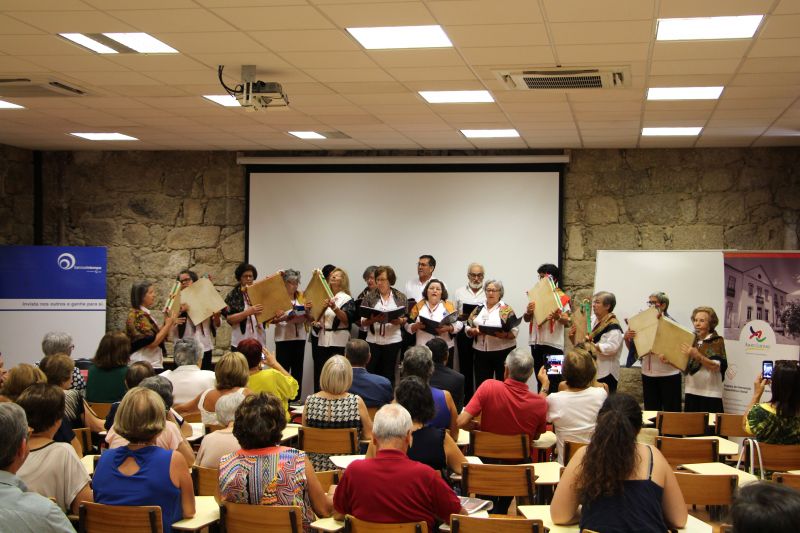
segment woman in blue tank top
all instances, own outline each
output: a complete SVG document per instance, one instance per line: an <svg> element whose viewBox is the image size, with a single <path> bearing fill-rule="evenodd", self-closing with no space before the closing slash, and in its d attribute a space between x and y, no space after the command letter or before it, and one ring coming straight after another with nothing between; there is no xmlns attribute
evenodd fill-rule
<svg viewBox="0 0 800 533"><path fill-rule="evenodd" d="M173 522L194 516L195 506L192 481L189 472L189 467L182 455L155 445L156 438L164 429L166 422L166 410L163 400L155 391L136 386L126 394L117 411L114 425L116 432L129 441L129 445L109 450L102 454L95 470L92 482L95 502L109 505L132 506L161 506L164 533L171 533Z"/></svg>
<svg viewBox="0 0 800 533"><path fill-rule="evenodd" d="M661 453L651 446L638 443L636 438L642 424L641 408L630 395L619 393L608 397L599 412L595 431L588 446L579 450L569 463L559 483L551 503L551 516L555 524L581 523L579 528L606 533L664 533L668 527L683 528L687 519L687 508L673 471ZM580 503L583 507L579 516L577 511Z"/></svg>
<svg viewBox="0 0 800 533"><path fill-rule="evenodd" d="M434 417L426 424L434 427L446 430L455 441L458 437L457 414L454 402L450 393L434 387L430 387L430 380L434 370L431 350L426 346L413 346L405 352L401 370L401 378L412 376L420 377L429 387L432 394L435 407Z"/></svg>

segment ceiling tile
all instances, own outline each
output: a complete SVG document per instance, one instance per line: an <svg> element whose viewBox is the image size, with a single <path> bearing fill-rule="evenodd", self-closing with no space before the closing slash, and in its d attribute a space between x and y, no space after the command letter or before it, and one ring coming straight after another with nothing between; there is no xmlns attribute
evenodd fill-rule
<svg viewBox="0 0 800 533"><path fill-rule="evenodd" d="M430 1L426 3L440 24L448 25L526 23L542 23L542 16L537 3L525 0L444 0L442 1Z"/></svg>
<svg viewBox="0 0 800 533"><path fill-rule="evenodd" d="M793 14L800 13L800 3L796 0L780 0L780 1L774 11L774 14Z"/></svg>
<svg viewBox="0 0 800 533"><path fill-rule="evenodd" d="M475 48L463 48L461 51L468 63L474 65L490 65L496 68L511 65L520 65L519 70L529 67L555 67L552 49L548 46L529 46L525 47L497 47Z"/></svg>
<svg viewBox="0 0 800 533"><path fill-rule="evenodd" d="M694 60L700 58L707 59L742 58L752 44L752 40L741 39L739 40L727 40L700 42L678 41L656 41L653 47L653 60L657 61L670 60Z"/></svg>
<svg viewBox="0 0 800 533"><path fill-rule="evenodd" d="M547 17L550 22L608 21L643 20L649 19L653 16L654 8L654 0L595 0L588 2L581 0L543 0Z"/></svg>
<svg viewBox="0 0 800 533"><path fill-rule="evenodd" d="M399 81L416 81L457 80L474 80L475 76L469 68L465 67L432 67L430 68L392 68L387 70L393 77Z"/></svg>
<svg viewBox="0 0 800 533"><path fill-rule="evenodd" d="M551 23L550 27L555 45L621 43L646 43L651 40L655 30L653 22L649 20L640 20L632 21L579 22L559 23Z"/></svg>
<svg viewBox="0 0 800 533"><path fill-rule="evenodd" d="M377 64L383 67L406 67L427 66L431 67L446 66L464 66L464 61L457 51L450 49L428 49L426 50L373 50L366 52Z"/></svg>
<svg viewBox="0 0 800 533"><path fill-rule="evenodd" d="M33 26L27 24L3 14L0 14L0 34L4 35L27 34L41 34L45 32Z"/></svg>
<svg viewBox="0 0 800 533"><path fill-rule="evenodd" d="M391 81L392 78L383 70L376 68L346 69L308 68L306 71L308 75L321 82L372 82Z"/></svg>
<svg viewBox="0 0 800 533"><path fill-rule="evenodd" d="M603 44L601 45L562 45L556 47L556 53L559 59L564 66L574 65L579 66L583 66L597 62L615 62L623 64L630 61L643 61L647 59L648 49L648 44Z"/></svg>
<svg viewBox="0 0 800 533"><path fill-rule="evenodd" d="M78 0L39 0L32 2L29 0L3 0L2 7L2 11L42 11L65 10L91 10L92 6L85 2Z"/></svg>
<svg viewBox="0 0 800 533"><path fill-rule="evenodd" d="M550 45L544 24L475 24L473 25L448 25L446 29L449 37L456 47L530 46L543 45Z"/></svg>
<svg viewBox="0 0 800 533"><path fill-rule="evenodd" d="M160 32L169 32L173 33L184 32L205 32L228 31L236 29L210 11L203 9L156 9L150 10L139 9L135 10L120 10L108 11L111 15L129 24L137 30L149 33Z"/></svg>
<svg viewBox="0 0 800 533"><path fill-rule="evenodd" d="M67 56L25 56L23 58L55 72L71 72L92 71L114 72L130 70L121 64L115 63L100 55L90 54L85 55ZM2 63L2 56L0 56L0 66Z"/></svg>
<svg viewBox="0 0 800 533"><path fill-rule="evenodd" d="M63 39L52 35L0 35L0 52L12 55L25 55L29 56L38 55L78 55L92 53Z"/></svg>
<svg viewBox="0 0 800 533"><path fill-rule="evenodd" d="M764 14L768 12L774 0L704 0L700 2L693 0L670 0L660 2L659 17L664 18L681 18L747 15Z"/></svg>
<svg viewBox="0 0 800 533"><path fill-rule="evenodd" d="M788 38L786 39L758 39L747 56L751 57L786 57L797 56L800 49L800 38Z"/></svg>
<svg viewBox="0 0 800 533"><path fill-rule="evenodd" d="M377 68L376 62L375 64L366 53L359 51L342 51L322 52L319 51L315 52L281 52L279 55L286 61L296 67L301 68L317 69L336 68L348 68L352 69L365 68Z"/></svg>
<svg viewBox="0 0 800 533"><path fill-rule="evenodd" d="M739 71L741 73L767 73L790 72L800 72L800 56L795 57L769 58L758 58L746 59Z"/></svg>
<svg viewBox="0 0 800 533"><path fill-rule="evenodd" d="M274 7L230 7L213 9L212 11L241 30L247 31L258 30L290 30L329 29L335 26L315 8L308 6L276 6Z"/></svg>
<svg viewBox="0 0 800 533"><path fill-rule="evenodd" d="M41 29L50 34L75 32L83 33L126 32L137 31L134 27L108 14L97 11L55 11L47 13L32 12L12 12L8 14L24 22Z"/></svg>
<svg viewBox="0 0 800 533"><path fill-rule="evenodd" d="M118 54L120 55L108 56L109 61L136 71L159 71L190 70L209 71L209 67L201 63L181 54ZM217 72L212 71L215 77Z"/></svg>
<svg viewBox="0 0 800 533"><path fill-rule="evenodd" d="M226 53L260 53L265 51L265 47L244 33L232 31L222 31L220 32L188 32L184 33L162 32L155 32L154 36L176 48L183 54L193 54L198 53L203 54Z"/></svg>
<svg viewBox="0 0 800 533"><path fill-rule="evenodd" d="M340 28L354 27L408 26L419 25L432 25L437 23L430 12L422 2L403 2L393 3L388 2L384 3L361 3L345 5L338 4L330 6L320 4L317 8Z"/></svg>
<svg viewBox="0 0 800 533"><path fill-rule="evenodd" d="M347 33L341 30L297 30L295 31L275 31L263 32L257 31L249 32L249 35L275 52L289 51L328 51L351 50L363 50Z"/></svg>
<svg viewBox="0 0 800 533"><path fill-rule="evenodd" d="M733 74L737 69L741 61L740 59L712 59L710 60L702 60L692 61L688 60L674 61L654 61L651 66L651 75L656 76L682 75L703 74Z"/></svg>
<svg viewBox="0 0 800 533"><path fill-rule="evenodd" d="M777 16L773 15L768 17L759 35L759 39L786 38L800 38L800 15L789 15Z"/></svg>

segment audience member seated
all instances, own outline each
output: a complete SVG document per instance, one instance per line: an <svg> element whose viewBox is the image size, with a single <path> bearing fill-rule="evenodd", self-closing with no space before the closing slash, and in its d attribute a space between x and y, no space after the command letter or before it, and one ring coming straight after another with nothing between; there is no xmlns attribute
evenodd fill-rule
<svg viewBox="0 0 800 533"><path fill-rule="evenodd" d="M7 401L14 402L23 391L30 386L37 383L47 383L47 378L43 372L37 367L33 365L23 363L17 365L9 370L4 381L2 389L0 389L0 395Z"/></svg>
<svg viewBox="0 0 800 533"><path fill-rule="evenodd" d="M73 339L68 333L53 331L45 334L42 341L42 351L44 357L61 353L71 356L74 349ZM71 388L80 391L85 391L86 383L78 368L73 368ZM41 363L37 361L34 365L39 366Z"/></svg>
<svg viewBox="0 0 800 533"><path fill-rule="evenodd" d="M215 368L216 387L206 390L188 402L175 406L176 411L183 415L194 413L199 410L203 424L208 425L219 425L215 412L215 406L218 399L227 394L236 394L245 396L251 393L246 387L249 376L249 370L247 360L240 352L228 352L220 359Z"/></svg>
<svg viewBox="0 0 800 533"><path fill-rule="evenodd" d="M221 456L238 451L241 447L233 433L233 427L235 412L244 399L242 395L226 395L219 399L216 405L216 412L218 420L224 428L205 435L203 439L195 460L196 465L209 468L219 468Z"/></svg>
<svg viewBox="0 0 800 533"><path fill-rule="evenodd" d="M203 351L202 345L195 338L187 338L176 341L174 345L174 359L176 367L174 370L167 370L160 374L170 380L173 384L174 398L177 405L188 402L206 390L216 387L216 378L214 372L209 370L201 370Z"/></svg>
<svg viewBox="0 0 800 533"><path fill-rule="evenodd" d="M384 406L376 413L372 441L377 451L375 457L356 461L349 465L334 493L334 516L341 521L346 513L364 521L383 523L397 523L423 521L428 522L428 531L435 532L434 521L449 522L450 514L463 512L459 499L437 471L426 465L410 459L407 455L412 439L413 421L407 410L400 405L392 403Z"/></svg>
<svg viewBox="0 0 800 533"><path fill-rule="evenodd" d="M100 342L91 365L88 370L88 380L86 388L86 399L90 402L108 403L119 402L126 392L125 379L128 369L131 348L129 338L121 331L106 333Z"/></svg>
<svg viewBox="0 0 800 533"><path fill-rule="evenodd" d="M366 367L371 359L369 344L365 341L360 339L352 339L345 347L345 356L352 366L353 377L349 392L361 397L367 407L376 408L391 402L393 398L392 383L382 375L370 373Z"/></svg>
<svg viewBox="0 0 800 533"><path fill-rule="evenodd" d="M430 349L434 366L434 370L430 380L430 386L449 392L454 402L457 414L464 407L464 385L465 377L459 372L454 370L448 366L449 350L446 342L442 339L438 337L434 337L425 344Z"/></svg>
<svg viewBox="0 0 800 533"><path fill-rule="evenodd" d="M554 394L547 396L550 386L546 366L541 367L538 378L541 384L541 390L547 401L547 420L553 424L557 440L558 461L565 465L564 448L564 441L568 440L573 442L588 443L595 428L598 413L608 395L604 389L592 386L596 373L596 368L592 357L583 349L575 348L565 356L562 373L564 389Z"/></svg>
<svg viewBox="0 0 800 533"><path fill-rule="evenodd" d="M361 439L370 439L372 434L372 422L363 400L358 396L347 392L350 388L352 381L352 367L346 358L340 355L335 355L326 361L322 369L320 379L321 390L307 397L301 421L304 426L327 429L348 428L355 428L359 430ZM309 457L316 471L333 470L337 468L330 460L328 454L310 453Z"/></svg>
<svg viewBox="0 0 800 533"><path fill-rule="evenodd" d="M740 488L734 499L731 512L734 533L795 533L800 523L800 492L784 485L765 481L745 485Z"/></svg>
<svg viewBox="0 0 800 533"><path fill-rule="evenodd" d="M131 364L126 375L124 382L127 391L139 385L145 379L156 374L149 362L143 361L139 361ZM104 422L104 427L106 431L110 430L113 424L115 415L120 402L114 402Z"/></svg>
<svg viewBox="0 0 800 533"><path fill-rule="evenodd" d="M130 444L117 448L111 449L101 455L94 472L93 480L94 500L101 504L124 506L136 506L157 505L161 507L164 533L171 533L174 522L195 516L195 501L189 465L181 454L158 447L155 439L164 431L167 424L165 415L167 408L158 393L143 387L136 387L127 392L119 407L113 428Z"/></svg>
<svg viewBox="0 0 800 533"><path fill-rule="evenodd" d="M608 397L601 408L594 434L588 446L580 449L566 467L553 497L550 509L553 522L557 524L571 524L579 521L581 530L661 533L670 528L683 528L687 519L687 508L673 471L661 453L653 446L637 443L636 438L642 424L642 412L637 402L630 395L619 393ZM583 508L578 516L579 504Z"/></svg>
<svg viewBox="0 0 800 533"><path fill-rule="evenodd" d="M435 415L427 424L448 431L453 439L458 439L458 427L457 422L458 416L453 399L449 392L430 386L430 379L433 373L434 365L431 355L431 350L426 346L414 346L405 351L401 369L401 378L412 376L419 377L430 387L435 406Z"/></svg>
<svg viewBox="0 0 800 533"><path fill-rule="evenodd" d="M161 376L151 376L141 381L138 388L146 388L157 393L166 407L166 423L162 432L157 435L154 442L158 446L166 450L177 451L183 456L187 464L193 464L195 459L191 447L184 437L187 433L191 436L191 430L187 423L188 432L182 433L180 426L171 409L173 403L171 382ZM129 442L119 431L117 427L118 423L115 419L114 425L109 429L105 439L110 449L128 446Z"/></svg>
<svg viewBox="0 0 800 533"><path fill-rule="evenodd" d="M99 432L104 430L103 421L92 414L91 410L85 409L85 403L79 391L72 388L72 374L75 367L74 360L66 354L57 354L44 357L40 363L40 368L47 377L48 383L62 388L65 395L65 420L68 424L68 430L75 428L87 427L93 432Z"/></svg>
<svg viewBox="0 0 800 533"><path fill-rule="evenodd" d="M746 432L756 437L758 441L770 444L793 445L800 444L800 368L797 360L779 360L774 363L773 374L771 380L766 380L759 374L754 384L754 393L751 403L745 411L744 428ZM771 384L772 397L769 403L759 403L762 395L767 384Z"/></svg>
<svg viewBox="0 0 800 533"><path fill-rule="evenodd" d="M280 365L275 355L264 348L257 339L245 339L239 343L236 349L246 357L249 370L249 378L247 384L248 389L254 393L262 392L274 394L283 404L287 419L291 419L288 406L290 400L294 399L298 392L298 384L294 377ZM262 369L262 354L263 362L268 368Z"/></svg>
<svg viewBox="0 0 800 533"><path fill-rule="evenodd" d="M51 500L34 492L29 492L25 484L16 474L25 461L29 453L28 442L28 423L23 408L13 403L5 402L0 404L0 433L3 437L0 441L0 526L4 531L15 532L58 533L74 533L74 530L63 511Z"/></svg>
<svg viewBox="0 0 800 533"><path fill-rule="evenodd" d="M220 496L223 501L259 505L296 505L300 507L303 518L303 531L308 532L315 513L321 517L331 516L333 502L324 492L305 453L297 449L280 446L281 434L286 425L283 405L277 397L266 392L247 396L236 411L232 434L242 446L240 450L222 457L219 464L219 478Z"/></svg>
<svg viewBox="0 0 800 533"><path fill-rule="evenodd" d="M17 476L26 484L29 489L55 501L61 509L68 513L77 514L80 503L93 500L90 479L75 450L70 444L54 441L53 437L61 423L64 415L65 397L62 390L55 385L37 384L26 389L19 397L17 402L25 411L32 433L28 440L29 457L17 472Z"/></svg>

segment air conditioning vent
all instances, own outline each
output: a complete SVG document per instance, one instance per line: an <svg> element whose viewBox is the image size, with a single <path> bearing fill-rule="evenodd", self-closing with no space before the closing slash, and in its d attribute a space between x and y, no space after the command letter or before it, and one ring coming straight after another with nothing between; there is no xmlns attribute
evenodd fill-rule
<svg viewBox="0 0 800 533"><path fill-rule="evenodd" d="M511 90L556 90L579 89L611 89L629 87L631 83L629 67L612 67L594 68L573 67L569 68L533 69L518 71L495 71L495 75Z"/></svg>
<svg viewBox="0 0 800 533"><path fill-rule="evenodd" d="M0 78L0 96L11 98L38 97L79 96L83 96L88 93L81 88L56 80L49 79L9 78Z"/></svg>

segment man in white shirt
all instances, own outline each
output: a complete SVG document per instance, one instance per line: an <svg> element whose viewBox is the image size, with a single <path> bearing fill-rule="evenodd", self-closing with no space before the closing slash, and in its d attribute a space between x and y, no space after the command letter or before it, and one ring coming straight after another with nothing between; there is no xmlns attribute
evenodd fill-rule
<svg viewBox="0 0 800 533"><path fill-rule="evenodd" d="M432 277L436 266L436 261L434 257L426 254L419 257L417 265L418 278L407 281L404 288L404 292L408 299L412 299L418 302L422 300L422 292L425 285Z"/></svg>
<svg viewBox="0 0 800 533"><path fill-rule="evenodd" d="M459 320L463 322L467 320L471 306L485 304L485 293L483 287L485 272L483 265L476 263L471 263L467 269L468 283L456 289L454 296L459 314ZM456 338L459 361L459 369L464 378L464 394L466 403L471 398L474 391L474 355L472 347L473 340L466 336L465 330L461 329ZM447 365L452 369L452 361ZM467 304L467 312L463 307Z"/></svg>
<svg viewBox="0 0 800 533"><path fill-rule="evenodd" d="M160 374L173 384L174 403L178 404L190 401L207 389L214 388L216 384L216 379L213 371L201 370L199 366L203 352L202 347L195 338L185 338L177 341L174 346L174 357L176 366L176 370L168 370Z"/></svg>

